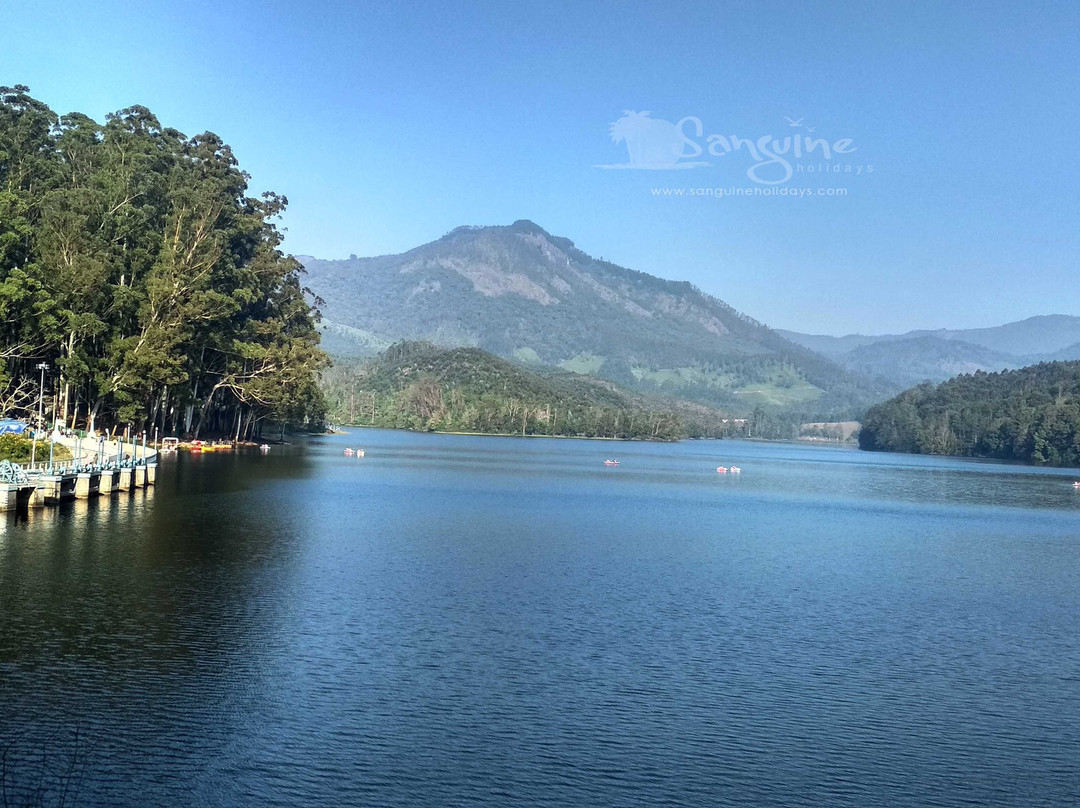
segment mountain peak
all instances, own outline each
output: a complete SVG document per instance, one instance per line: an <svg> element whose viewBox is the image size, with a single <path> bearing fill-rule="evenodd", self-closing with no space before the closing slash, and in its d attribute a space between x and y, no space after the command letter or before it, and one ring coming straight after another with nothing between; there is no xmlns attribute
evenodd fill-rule
<svg viewBox="0 0 1080 808"><path fill-rule="evenodd" d="M519 219L508 225L463 225L455 228L447 233L440 241L451 239L458 236L470 234L495 234L503 232L513 234L542 236L550 241L569 241L554 236L533 221L526 219Z"/></svg>
<svg viewBox="0 0 1080 808"><path fill-rule="evenodd" d="M510 231L516 233L521 233L533 235L540 235L551 239L551 234L543 228L530 220L526 219L519 219L509 226Z"/></svg>
<svg viewBox="0 0 1080 808"><path fill-rule="evenodd" d="M400 254L345 262L313 261L308 265L310 288L326 301L324 321L367 345L403 339L425 339L441 346L476 346L501 356L595 375L644 391L671 393L744 412L759 404L828 407L869 392L863 384L823 358L806 351L685 282L666 280L596 259L526 218L507 225L458 227L440 239Z"/></svg>

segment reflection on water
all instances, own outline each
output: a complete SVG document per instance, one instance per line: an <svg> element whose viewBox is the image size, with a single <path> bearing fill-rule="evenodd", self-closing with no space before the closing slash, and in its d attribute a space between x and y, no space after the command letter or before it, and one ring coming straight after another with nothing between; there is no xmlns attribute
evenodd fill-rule
<svg viewBox="0 0 1080 808"><path fill-rule="evenodd" d="M705 441L666 445L477 438L361 431L267 454L180 455L161 465L156 488L0 520L0 740L14 739L8 786L37 782L43 750L53 773L81 752L80 803L110 805L719 805L797 806L1074 804L1080 801L1080 593L1080 500L1068 471L789 445ZM744 467L740 476L715 474L720 463ZM366 458L345 457L342 449L363 445Z"/></svg>

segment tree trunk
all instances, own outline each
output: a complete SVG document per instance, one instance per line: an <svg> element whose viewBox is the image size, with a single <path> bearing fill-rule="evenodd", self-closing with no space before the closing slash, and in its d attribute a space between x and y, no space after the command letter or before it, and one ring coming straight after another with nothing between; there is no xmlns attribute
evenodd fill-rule
<svg viewBox="0 0 1080 808"><path fill-rule="evenodd" d="M103 400L103 399L99 397L95 401L91 410L88 416L88 431L92 431L95 429L96 417Z"/></svg>
<svg viewBox="0 0 1080 808"><path fill-rule="evenodd" d="M254 413L254 409L253 407L248 410L245 420L242 432L245 440L250 440L252 436Z"/></svg>
<svg viewBox="0 0 1080 808"><path fill-rule="evenodd" d="M207 412L218 389L216 386L211 388L210 392L206 396L200 409L193 433L193 440L197 440Z"/></svg>

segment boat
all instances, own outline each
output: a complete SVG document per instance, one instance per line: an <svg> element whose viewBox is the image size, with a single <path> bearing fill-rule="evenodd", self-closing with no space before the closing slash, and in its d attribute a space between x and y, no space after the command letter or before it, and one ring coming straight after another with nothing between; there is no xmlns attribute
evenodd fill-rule
<svg viewBox="0 0 1080 808"><path fill-rule="evenodd" d="M355 454L354 450L350 448L346 448L344 451L344 455L347 456L352 456Z"/></svg>
<svg viewBox="0 0 1080 808"><path fill-rule="evenodd" d="M271 449L269 445L264 443L259 447L262 452L267 452Z"/></svg>
<svg viewBox="0 0 1080 808"><path fill-rule="evenodd" d="M733 465L728 469L732 473L737 473L735 474L741 473L742 469L739 467Z"/></svg>
<svg viewBox="0 0 1080 808"><path fill-rule="evenodd" d="M1080 489L1080 481L1072 482L1072 486L1075 488Z"/></svg>
<svg viewBox="0 0 1080 808"><path fill-rule="evenodd" d="M615 466L620 465L619 460L607 459L603 462L605 466Z"/></svg>
<svg viewBox="0 0 1080 808"><path fill-rule="evenodd" d="M359 457L364 457L366 452L362 449L358 449L357 451L356 449L356 456Z"/></svg>
<svg viewBox="0 0 1080 808"><path fill-rule="evenodd" d="M719 473L723 474L728 473L728 469L724 466L720 466L716 468L716 472Z"/></svg>

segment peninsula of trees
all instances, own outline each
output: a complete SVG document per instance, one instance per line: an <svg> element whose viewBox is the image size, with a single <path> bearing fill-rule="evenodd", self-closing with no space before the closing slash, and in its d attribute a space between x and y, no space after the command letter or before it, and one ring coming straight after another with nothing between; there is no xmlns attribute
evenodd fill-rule
<svg viewBox="0 0 1080 808"><path fill-rule="evenodd" d="M634 394L610 382L554 369L527 369L477 348L440 348L426 342L413 341L394 344L375 359L338 361L323 378L331 418L340 422L422 430L515 435L541 435L659 440L674 440L690 435L719 433L724 426L722 413L707 407L668 399L653 399Z"/></svg>
<svg viewBox="0 0 1080 808"><path fill-rule="evenodd" d="M6 416L30 416L42 391L50 421L106 428L125 425L170 434L205 431L240 435L254 433L265 419L291 423L321 420L323 405L316 379L327 362L300 279L301 265L280 251L282 237L274 222L285 208L286 198L272 193L249 196L248 179L228 145L211 132L189 137L161 123L147 108L136 106L109 115L103 125L80 113L59 116L22 86L0 88L0 350L0 403ZM43 364L45 389L39 392Z"/></svg>
<svg viewBox="0 0 1080 808"><path fill-rule="evenodd" d="M1080 465L1080 361L1048 362L1005 372L964 374L936 386L924 383L870 409L863 420L859 441L862 449L1024 460L1055 465Z"/></svg>

